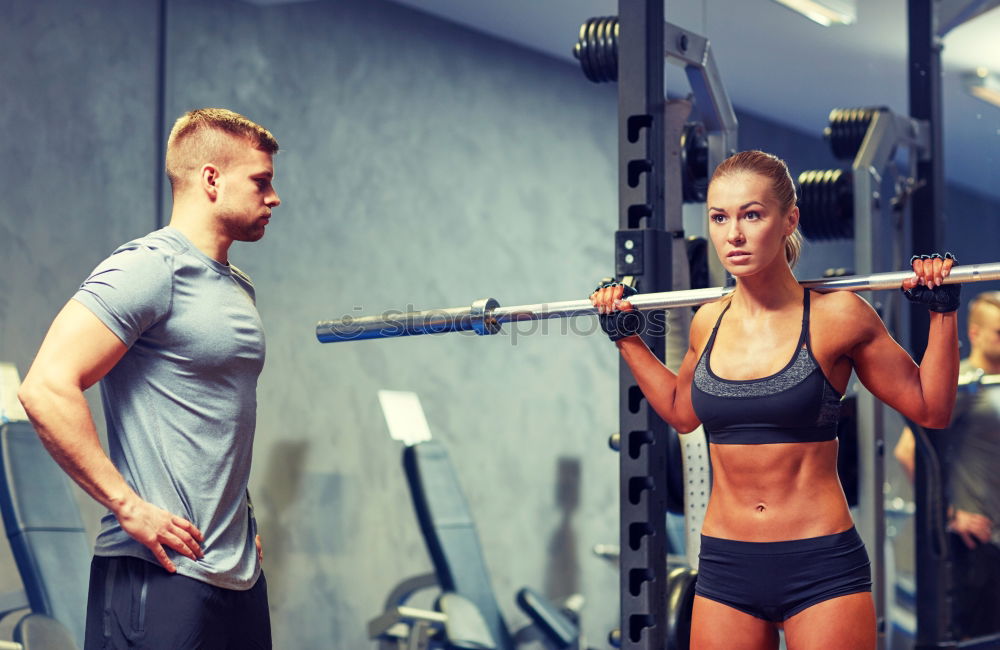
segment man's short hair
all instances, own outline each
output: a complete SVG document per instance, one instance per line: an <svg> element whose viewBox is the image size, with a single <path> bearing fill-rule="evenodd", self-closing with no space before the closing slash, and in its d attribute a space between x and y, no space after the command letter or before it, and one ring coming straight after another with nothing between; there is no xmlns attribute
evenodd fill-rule
<svg viewBox="0 0 1000 650"><path fill-rule="evenodd" d="M970 324L974 324L982 325L985 318L985 312L990 311L989 306L1000 310L1000 291L989 291L981 293L974 297L969 306L969 320Z"/></svg>
<svg viewBox="0 0 1000 650"><path fill-rule="evenodd" d="M208 162L223 164L233 150L234 138L243 140L255 148L273 155L279 150L278 142L268 130L242 115L227 109L217 108L203 108L187 112L175 122L168 137L166 155L166 171L174 192L183 184L184 177Z"/></svg>

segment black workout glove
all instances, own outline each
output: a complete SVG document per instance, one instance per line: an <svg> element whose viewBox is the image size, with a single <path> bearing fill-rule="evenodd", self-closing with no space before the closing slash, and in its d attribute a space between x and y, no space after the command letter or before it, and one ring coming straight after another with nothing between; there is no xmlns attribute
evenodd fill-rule
<svg viewBox="0 0 1000 650"><path fill-rule="evenodd" d="M617 341L627 337L637 335L644 331L646 324L646 319L644 313L634 309L630 311L615 311L609 314L599 314L599 321L602 329L609 337L611 341ZM609 287L623 286L622 300L626 300L639 292L634 287L617 282L601 283L595 291Z"/></svg>
<svg viewBox="0 0 1000 650"><path fill-rule="evenodd" d="M926 305L930 311L940 313L949 313L957 310L960 304L961 283L940 285L930 289L922 285L917 285L911 289L902 291L910 301L920 304ZM940 254L926 255L914 255L910 261L911 268L914 261L918 259L952 259L956 265L958 260L951 252L946 252L943 258Z"/></svg>

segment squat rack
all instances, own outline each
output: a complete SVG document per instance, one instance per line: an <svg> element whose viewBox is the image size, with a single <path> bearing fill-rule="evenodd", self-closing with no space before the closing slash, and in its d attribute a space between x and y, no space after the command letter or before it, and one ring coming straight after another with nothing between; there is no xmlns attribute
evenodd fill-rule
<svg viewBox="0 0 1000 650"><path fill-rule="evenodd" d="M636 276L645 292L671 289L672 247L670 240L679 233L668 231L663 182L671 171L665 151L664 122L664 0L619 0L618 25L625 38L617 41L619 112L619 230L616 234L615 260L617 277ZM621 645L628 650L661 650L666 647L666 617L665 582L665 565L666 425L656 417L645 401L625 363L621 361L619 400L620 445ZM942 38L952 29L999 5L1000 0L908 0L908 56L910 117L923 123L928 136L916 166L915 189L911 205L913 251L937 251L944 242L944 195L941 62ZM917 491L917 649L955 647L947 621L948 596L937 551L930 546L933 513ZM910 350L918 359L926 344L928 325L924 309L910 309ZM644 247L640 265L624 265L623 231L639 231ZM876 586L879 648L885 645L885 585ZM664 339L652 337L647 342L658 358L664 358ZM875 448L875 476L881 478L885 445ZM916 484L926 480L926 467L918 454L916 466ZM736 120L732 117L730 132L735 145ZM709 162L708 173L722 159L717 157ZM874 511L882 513L881 500ZM877 491L870 498L882 499Z"/></svg>
<svg viewBox="0 0 1000 650"><path fill-rule="evenodd" d="M580 41L588 47L577 53L588 77L595 81L618 80L619 227L615 235L615 276L629 279L645 294L680 289L674 273L687 266L674 263L683 250L680 177L685 173L674 136L688 114L665 100L664 65L668 55L684 63L707 129L707 153L702 172L707 175L736 148L736 119L717 74L707 39L664 22L666 0L619 0L619 16L588 21L591 38ZM620 528L621 647L630 650L666 650L670 624L667 604L666 525L668 427L651 409L623 360L619 372ZM941 117L941 39L949 30L999 5L1000 0L908 0L910 113L920 135L911 203L912 251L940 250L944 231ZM949 635L947 573L940 566L940 550L928 546L935 517L917 491L917 650L960 647ZM879 648L885 645L885 588L881 566L881 534L875 535L875 593ZM926 345L927 317L923 308L912 308L910 315L910 349L917 357ZM468 317L477 333L495 333L489 317L499 306L487 298L474 304ZM364 326L378 336L345 336L334 329L349 323L328 321L316 328L322 342L401 335L368 325ZM884 449L880 435L874 435L870 472L877 488L883 475ZM666 335L645 334L644 338L659 359L667 358ZM871 241L865 237L856 260L859 272L870 273ZM864 497L873 502L875 515L882 514L881 490L872 490ZM916 456L916 482L919 486L928 476L921 455ZM437 311L455 322L464 316L463 309ZM404 319L384 321L394 326L424 314L400 314ZM870 178L868 191L856 191L855 202L870 199ZM429 329L402 332L408 334L455 330ZM889 123L906 125L906 118L895 118Z"/></svg>
<svg viewBox="0 0 1000 650"><path fill-rule="evenodd" d="M954 28L1000 5L1000 0L908 0L908 56L909 108L912 117L926 122L929 132L929 151L917 163L916 187L911 205L913 251L939 250L944 241L945 225L944 199L942 77L941 53L945 36ZM914 650L945 648L1000 647L999 636L960 643L954 636L951 621L951 595L950 572L945 562L946 550L939 545L942 513L935 511L945 506L933 493L943 476L933 472L933 458L918 452L915 456L915 527L916 605L917 635ZM917 309L910 309L910 352L918 359L927 344L928 319Z"/></svg>

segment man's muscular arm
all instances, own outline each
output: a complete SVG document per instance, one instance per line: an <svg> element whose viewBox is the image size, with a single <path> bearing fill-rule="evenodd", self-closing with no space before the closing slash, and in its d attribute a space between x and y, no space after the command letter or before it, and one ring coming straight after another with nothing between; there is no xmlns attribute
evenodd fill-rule
<svg viewBox="0 0 1000 650"><path fill-rule="evenodd" d="M132 537L149 548L166 570L174 573L176 569L164 549L164 545L194 560L202 556L199 544L203 539L201 532L190 522L142 500L126 482L103 450L83 391L98 381L120 360L127 350L125 344L82 304L71 300L56 317L17 395L44 445L56 461L88 494L115 514L123 529Z"/></svg>

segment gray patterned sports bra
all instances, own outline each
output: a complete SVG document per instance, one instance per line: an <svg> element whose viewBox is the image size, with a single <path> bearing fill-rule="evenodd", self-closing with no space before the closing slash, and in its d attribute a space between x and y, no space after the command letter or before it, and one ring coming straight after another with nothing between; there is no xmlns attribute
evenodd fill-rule
<svg viewBox="0 0 1000 650"><path fill-rule="evenodd" d="M719 327L729 305L721 313L695 371L691 391L693 407L704 428L710 442L720 444L758 444L826 441L836 439L841 396L827 379L812 353L809 338L809 291L804 289L802 330L794 356L783 369L768 377L746 380L729 380L718 377L711 370L710 358Z"/></svg>

